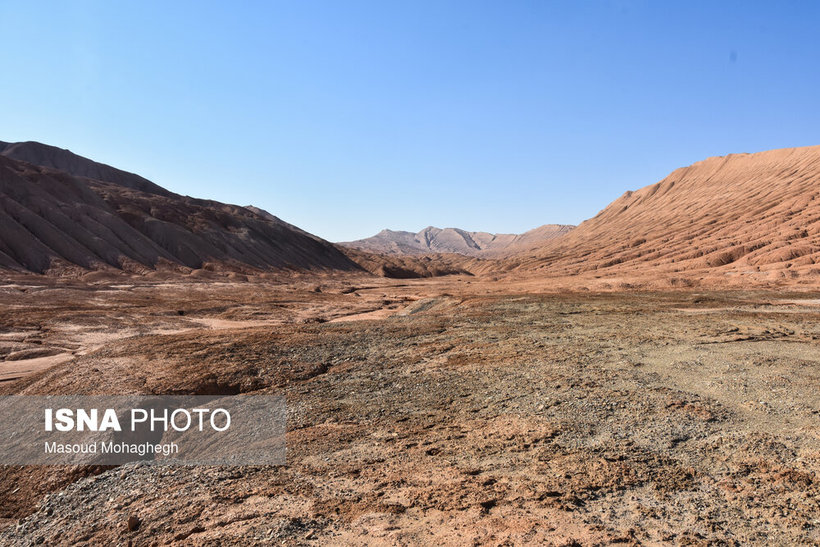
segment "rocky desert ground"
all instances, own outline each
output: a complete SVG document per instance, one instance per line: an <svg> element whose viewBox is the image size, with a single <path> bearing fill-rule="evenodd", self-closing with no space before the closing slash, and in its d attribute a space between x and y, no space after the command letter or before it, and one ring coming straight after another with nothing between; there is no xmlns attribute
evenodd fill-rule
<svg viewBox="0 0 820 547"><path fill-rule="evenodd" d="M157 282L138 277L103 282L17 277L0 286L4 306L0 310L2 394L87 393L286 394L288 407L287 465L271 467L174 467L134 464L117 467L2 467L0 483L0 544L211 545L411 544L682 545L791 545L820 543L820 442L817 425L820 418L820 291L785 287L751 290L694 288L672 291L556 291L544 284L501 282L467 276L396 280L358 274L288 275L276 279Z"/></svg>

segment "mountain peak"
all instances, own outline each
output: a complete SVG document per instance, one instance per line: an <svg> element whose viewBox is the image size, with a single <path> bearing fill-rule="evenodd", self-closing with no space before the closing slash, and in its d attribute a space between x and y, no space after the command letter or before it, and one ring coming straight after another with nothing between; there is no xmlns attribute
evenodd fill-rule
<svg viewBox="0 0 820 547"><path fill-rule="evenodd" d="M472 232L457 228L440 228L433 226L428 226L416 233L405 231L395 231L386 229L369 238L343 243L341 245L366 251L396 255L414 255L434 253L455 253L471 256L503 256L527 249L537 244L562 235L568 232L573 226L551 224L539 227L522 234L494 234L486 232Z"/></svg>

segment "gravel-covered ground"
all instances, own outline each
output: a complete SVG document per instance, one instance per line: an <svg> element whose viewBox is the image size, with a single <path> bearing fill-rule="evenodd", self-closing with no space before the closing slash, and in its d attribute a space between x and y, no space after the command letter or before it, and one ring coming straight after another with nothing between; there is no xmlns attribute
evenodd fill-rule
<svg viewBox="0 0 820 547"><path fill-rule="evenodd" d="M200 392L285 393L288 401L288 465L279 467L164 467L140 464L111 468L4 467L0 473L0 543L14 545L82 542L125 545L180 544L576 544L785 545L820 542L820 413L820 302L816 295L769 292L588 293L540 294L454 279L434 282L290 286L284 293L247 284L191 293L191 287L132 288L68 295L67 288L47 289L66 307L61 314L22 293L12 303L32 310L25 322L20 313L0 315L5 333L40 331L43 345L76 342L70 361L0 386L1 393L195 393ZM65 327L73 321L103 335L87 352Z"/></svg>

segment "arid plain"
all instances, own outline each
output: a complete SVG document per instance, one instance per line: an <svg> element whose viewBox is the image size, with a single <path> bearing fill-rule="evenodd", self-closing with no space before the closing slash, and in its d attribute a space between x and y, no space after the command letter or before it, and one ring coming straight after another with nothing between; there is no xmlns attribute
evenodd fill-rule
<svg viewBox="0 0 820 547"><path fill-rule="evenodd" d="M419 544L608 544L794 544L820 541L817 474L820 470L818 363L820 300L818 293L775 291L553 293L460 277L400 282L368 278L291 280L281 283L5 284L2 323L5 346L68 357L63 363L0 385L4 394L95 393L148 394L286 393L288 405L288 466L243 468L167 467L131 464L117 468L7 467L2 470L2 543L200 544L284 543ZM140 520L138 529L128 530L132 515ZM23 359L4 362L5 371Z"/></svg>
<svg viewBox="0 0 820 547"><path fill-rule="evenodd" d="M622 198L582 225L509 254L381 254L329 244L260 210L180 197L135 176L40 144L6 145L18 158L0 157L3 276L0 290L0 394L285 394L288 408L287 465L260 467L173 467L134 463L116 467L3 466L0 470L0 543L13 545L82 543L125 545L320 544L787 545L820 543L820 272L819 147L708 159ZM460 232L448 230L447 250Z"/></svg>

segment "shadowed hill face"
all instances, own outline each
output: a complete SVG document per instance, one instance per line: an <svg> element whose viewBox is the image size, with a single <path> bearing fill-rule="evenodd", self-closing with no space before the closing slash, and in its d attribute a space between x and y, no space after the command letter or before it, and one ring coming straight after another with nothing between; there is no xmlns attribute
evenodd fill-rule
<svg viewBox="0 0 820 547"><path fill-rule="evenodd" d="M478 275L492 270L495 261L477 258L454 253L418 254L389 254L373 253L349 247L340 246L341 250L352 260L367 271L378 276L399 279L434 277L453 275Z"/></svg>
<svg viewBox="0 0 820 547"><path fill-rule="evenodd" d="M86 178L12 159L2 154L0 158L0 267L29 272L59 274L69 271L119 269L141 272L157 269L178 270L208 268L249 271L289 268L358 270L358 266L331 244L296 228L268 214L264 215L242 207L180 196L169 192L139 177L120 179L113 167L108 181ZM87 173L93 172L94 162L89 162Z"/></svg>
<svg viewBox="0 0 820 547"><path fill-rule="evenodd" d="M820 146L711 158L675 171L659 183L623 195L591 219L584 222L564 237L547 243L532 251L509 259L505 264L508 270L537 271L550 275L573 275L586 272L617 275L640 273L659 274L700 271L721 276L766 272L775 277L818 275L820 258Z"/></svg>
<svg viewBox="0 0 820 547"><path fill-rule="evenodd" d="M442 229L430 226L417 233L402 231L384 230L376 235L366 239L342 243L346 247L373 252L394 255L420 255L432 253L455 253L470 256L504 256L563 235L571 230L573 226L561 225L545 225L522 234L493 234L485 232L470 232L456 228L448 228Z"/></svg>
<svg viewBox="0 0 820 547"><path fill-rule="evenodd" d="M117 169L108 165L97 162L73 153L68 150L32 141L16 143L7 143L0 141L0 154L10 158L61 171L74 176L88 178L110 183L155 194L169 196L174 194L165 189L138 175Z"/></svg>

